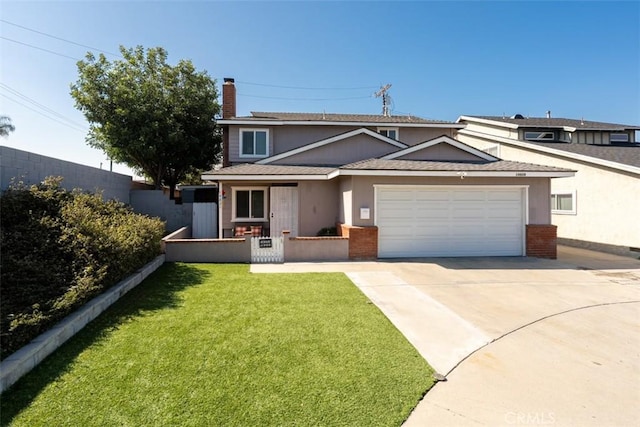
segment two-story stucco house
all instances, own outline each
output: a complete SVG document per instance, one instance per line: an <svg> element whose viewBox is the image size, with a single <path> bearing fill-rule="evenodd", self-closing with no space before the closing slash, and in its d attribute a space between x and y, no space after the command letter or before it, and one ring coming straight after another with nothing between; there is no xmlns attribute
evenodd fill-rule
<svg viewBox="0 0 640 427"><path fill-rule="evenodd" d="M269 113L255 112L245 117L236 117L235 85L232 79L226 79L223 88L223 118L217 122L224 128L224 168L203 173L203 179L218 183L220 191L219 217L220 237L232 237L237 229L243 230L252 227L263 235L279 236L285 229L292 236L315 236L322 228L336 226L341 235L349 237L350 258L374 258L452 256L532 256L555 257L556 229L551 223L550 184L552 178L572 177L574 170L504 160L458 141L455 137L464 124L405 116L309 113Z"/></svg>
<svg viewBox="0 0 640 427"><path fill-rule="evenodd" d="M640 192L640 144L636 143L635 133L640 127L627 125L551 117L549 112L545 118L526 118L520 115L510 117L462 116L456 122L466 126L458 132L457 139L476 148L508 160L529 162L576 170L576 176L560 180L552 180L551 195L552 223L557 225L559 242L577 246L588 247L637 257L640 246L640 203L636 200Z"/></svg>

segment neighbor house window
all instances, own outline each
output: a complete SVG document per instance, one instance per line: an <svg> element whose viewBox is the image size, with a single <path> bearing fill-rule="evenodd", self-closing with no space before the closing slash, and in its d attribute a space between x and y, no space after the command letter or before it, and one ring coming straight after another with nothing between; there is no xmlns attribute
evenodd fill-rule
<svg viewBox="0 0 640 427"><path fill-rule="evenodd" d="M234 187L232 190L232 221L238 222L243 221L266 221L266 187Z"/></svg>
<svg viewBox="0 0 640 427"><path fill-rule="evenodd" d="M610 141L613 142L629 142L629 135L625 133L612 133L610 136Z"/></svg>
<svg viewBox="0 0 640 427"><path fill-rule="evenodd" d="M389 138L396 140L398 140L398 135L399 133L398 128L378 128L378 133Z"/></svg>
<svg viewBox="0 0 640 427"><path fill-rule="evenodd" d="M539 141L550 140L555 140L555 133L552 131L525 131L524 136L525 140Z"/></svg>
<svg viewBox="0 0 640 427"><path fill-rule="evenodd" d="M551 209L552 213L559 214L576 214L576 196L575 192L561 192L557 193L551 193Z"/></svg>
<svg viewBox="0 0 640 427"><path fill-rule="evenodd" d="M240 129L240 157L268 157L269 133L267 129Z"/></svg>

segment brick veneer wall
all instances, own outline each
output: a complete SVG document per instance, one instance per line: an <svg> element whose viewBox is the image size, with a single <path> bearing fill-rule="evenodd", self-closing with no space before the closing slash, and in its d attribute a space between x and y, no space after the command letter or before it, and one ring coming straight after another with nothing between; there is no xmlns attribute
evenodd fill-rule
<svg viewBox="0 0 640 427"><path fill-rule="evenodd" d="M338 224L338 231L341 236L349 238L349 259L354 260L373 260L377 259L378 251L378 228L374 226L368 227L351 226L343 224Z"/></svg>
<svg viewBox="0 0 640 427"><path fill-rule="evenodd" d="M553 259L557 259L557 226L553 225L546 225L530 224L526 226L526 255L532 257Z"/></svg>

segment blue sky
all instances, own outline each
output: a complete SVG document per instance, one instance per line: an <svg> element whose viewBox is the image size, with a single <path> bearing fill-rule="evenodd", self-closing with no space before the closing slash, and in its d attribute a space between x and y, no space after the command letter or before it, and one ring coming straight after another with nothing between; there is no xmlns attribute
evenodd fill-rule
<svg viewBox="0 0 640 427"><path fill-rule="evenodd" d="M235 77L238 90L238 114L245 115L252 111L336 112L372 114L381 113L381 101L371 95L382 85L390 83L394 114L410 114L433 119L454 120L461 115L513 115L542 116L550 109L553 116L640 125L640 2L549 1L385 2L313 2L109 1L38 2L1 0L0 9L0 114L10 116L17 130L0 144L97 167L109 167L106 155L85 145L87 124L69 94L69 85L77 79L76 63L90 49L118 53L118 45L166 48L171 64L186 58L214 78ZM114 171L129 173L129 168L115 164Z"/></svg>

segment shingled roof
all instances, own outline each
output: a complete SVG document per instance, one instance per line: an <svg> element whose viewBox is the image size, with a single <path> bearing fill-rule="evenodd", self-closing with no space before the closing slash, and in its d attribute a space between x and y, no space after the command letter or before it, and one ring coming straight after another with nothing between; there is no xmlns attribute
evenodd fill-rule
<svg viewBox="0 0 640 427"><path fill-rule="evenodd" d="M560 142L537 142L527 141L528 143L547 148L555 149L571 153L583 155L636 167L640 167L640 144L601 145L589 144L564 143Z"/></svg>
<svg viewBox="0 0 640 427"><path fill-rule="evenodd" d="M389 171L393 170L402 171L472 171L495 172L574 172L573 170L562 168L519 162L502 160L490 162L456 162L434 161L399 160L368 159L342 166L340 169L353 170L382 170Z"/></svg>
<svg viewBox="0 0 640 427"><path fill-rule="evenodd" d="M366 114L350 114L328 113L305 113L283 112L251 112L252 116L238 117L235 119L250 120L265 120L310 122L312 121L341 122L376 123L403 124L401 123L412 124L455 124L454 122L439 120L432 120L410 115L400 115L390 116Z"/></svg>
<svg viewBox="0 0 640 427"><path fill-rule="evenodd" d="M473 119L474 118L488 120L516 125L525 128L571 128L589 130L617 131L630 130L640 130L639 126L592 121L575 119L559 118L533 117L524 118L520 119L516 118L497 116L462 116Z"/></svg>

